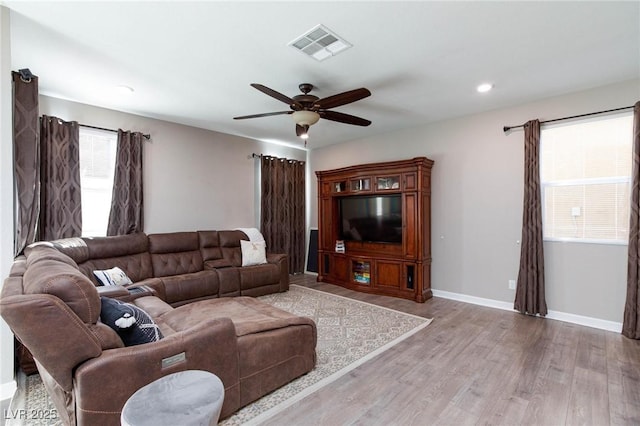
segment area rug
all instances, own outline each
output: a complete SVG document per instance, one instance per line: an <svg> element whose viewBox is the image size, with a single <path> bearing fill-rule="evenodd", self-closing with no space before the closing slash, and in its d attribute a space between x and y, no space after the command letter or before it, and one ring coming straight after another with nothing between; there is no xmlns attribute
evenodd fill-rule
<svg viewBox="0 0 640 426"><path fill-rule="evenodd" d="M220 423L224 426L247 425L257 425L369 360L427 326L432 320L297 285L291 285L288 292L262 296L258 299L294 314L310 317L316 322L318 334L316 367L310 372L245 407ZM37 374L19 380L19 388L10 409L19 412L18 410L50 410L54 408ZM7 426L27 425L57 425L60 421L40 419L35 423L32 418L27 424L16 419L8 419Z"/></svg>

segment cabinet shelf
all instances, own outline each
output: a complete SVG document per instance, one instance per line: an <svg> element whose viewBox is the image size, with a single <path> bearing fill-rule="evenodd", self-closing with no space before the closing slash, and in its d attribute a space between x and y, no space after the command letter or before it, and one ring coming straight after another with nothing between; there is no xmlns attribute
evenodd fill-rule
<svg viewBox="0 0 640 426"><path fill-rule="evenodd" d="M371 261L352 260L352 278L355 283L363 285L370 285L371 281Z"/></svg>

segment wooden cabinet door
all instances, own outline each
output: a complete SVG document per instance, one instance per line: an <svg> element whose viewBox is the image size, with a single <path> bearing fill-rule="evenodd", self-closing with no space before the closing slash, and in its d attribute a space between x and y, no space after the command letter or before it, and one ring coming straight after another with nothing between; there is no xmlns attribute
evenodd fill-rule
<svg viewBox="0 0 640 426"><path fill-rule="evenodd" d="M348 282L350 273L350 260L345 256L338 255L334 255L333 260L332 277L337 280L341 282Z"/></svg>
<svg viewBox="0 0 640 426"><path fill-rule="evenodd" d="M403 263L399 261L381 260L377 260L375 263L375 286L381 288L405 289L404 283Z"/></svg>
<svg viewBox="0 0 640 426"><path fill-rule="evenodd" d="M415 172L411 172L409 173L405 173L404 176L403 180L404 186L403 190L416 190L418 186L417 173Z"/></svg>
<svg viewBox="0 0 640 426"><path fill-rule="evenodd" d="M331 198L320 198L319 227L319 245L320 249L329 251L335 249L335 244L333 224L333 206Z"/></svg>
<svg viewBox="0 0 640 426"><path fill-rule="evenodd" d="M403 218L403 246L404 254L407 259L416 259L417 253L418 236L417 235L417 204L418 202L416 193L404 193Z"/></svg>

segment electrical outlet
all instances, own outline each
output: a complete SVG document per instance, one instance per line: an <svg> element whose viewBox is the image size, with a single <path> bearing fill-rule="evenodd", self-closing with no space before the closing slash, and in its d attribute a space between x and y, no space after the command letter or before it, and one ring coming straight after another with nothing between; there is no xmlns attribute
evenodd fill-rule
<svg viewBox="0 0 640 426"><path fill-rule="evenodd" d="M509 280L508 283L508 288L511 290L515 290L516 288L516 281L514 280Z"/></svg>

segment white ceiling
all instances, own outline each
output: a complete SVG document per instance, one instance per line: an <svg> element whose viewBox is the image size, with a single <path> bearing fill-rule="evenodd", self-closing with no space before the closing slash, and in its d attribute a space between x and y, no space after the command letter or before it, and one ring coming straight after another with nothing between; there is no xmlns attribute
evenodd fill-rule
<svg viewBox="0 0 640 426"><path fill-rule="evenodd" d="M11 11L12 69L28 68L38 77L41 94L256 139L286 142L302 146L289 115L234 121L233 116L287 110L288 106L248 86L258 82L291 97L299 93L298 84L308 82L317 87L312 94L322 97L361 87L369 88L373 96L335 110L372 120L368 128L322 120L310 129L309 148L317 147L455 117L511 106L539 99L640 77L640 2L450 2L410 1L362 2L265 1L61 2L3 1ZM320 23L353 44L352 48L322 62L314 61L286 44ZM474 88L481 82L494 83L495 90L479 95ZM118 84L136 89L129 97L116 92Z"/></svg>

